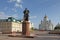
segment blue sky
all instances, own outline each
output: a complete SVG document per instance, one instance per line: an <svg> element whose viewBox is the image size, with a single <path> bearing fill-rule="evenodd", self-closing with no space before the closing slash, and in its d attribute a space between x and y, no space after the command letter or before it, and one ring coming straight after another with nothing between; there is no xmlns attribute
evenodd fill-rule
<svg viewBox="0 0 60 40"><path fill-rule="evenodd" d="M38 28L38 26L41 20L43 20L43 18L45 15L46 14L50 20L51 20L54 25L56 25L59 21L60 23L60 0L0 0L0 19L3 19L7 18L11 16L17 19L23 19L23 11L26 7L27 8L30 10L30 15L29 13L30 17L30 21L33 22L35 27Z"/></svg>

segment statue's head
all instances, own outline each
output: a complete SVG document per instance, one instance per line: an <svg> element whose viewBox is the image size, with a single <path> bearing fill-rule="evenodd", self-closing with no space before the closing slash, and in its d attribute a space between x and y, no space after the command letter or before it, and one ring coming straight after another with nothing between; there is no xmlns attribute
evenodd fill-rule
<svg viewBox="0 0 60 40"><path fill-rule="evenodd" d="M24 14L28 14L29 12L30 11L26 8L25 7Z"/></svg>

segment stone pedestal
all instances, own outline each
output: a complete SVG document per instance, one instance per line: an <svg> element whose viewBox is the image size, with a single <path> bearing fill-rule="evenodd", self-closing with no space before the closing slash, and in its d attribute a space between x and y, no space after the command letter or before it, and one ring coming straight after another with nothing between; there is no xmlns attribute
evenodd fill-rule
<svg viewBox="0 0 60 40"><path fill-rule="evenodd" d="M22 35L25 36L30 36L30 28L29 25L30 27L30 22L26 21L23 21L22 26Z"/></svg>

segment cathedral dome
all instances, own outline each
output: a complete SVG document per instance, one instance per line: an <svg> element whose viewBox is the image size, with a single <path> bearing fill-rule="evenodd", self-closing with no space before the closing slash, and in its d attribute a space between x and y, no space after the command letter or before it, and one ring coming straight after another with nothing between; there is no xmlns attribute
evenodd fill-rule
<svg viewBox="0 0 60 40"><path fill-rule="evenodd" d="M45 15L44 17L44 21L48 21L48 16Z"/></svg>
<svg viewBox="0 0 60 40"><path fill-rule="evenodd" d="M44 19L45 18L47 18L49 17L45 15Z"/></svg>

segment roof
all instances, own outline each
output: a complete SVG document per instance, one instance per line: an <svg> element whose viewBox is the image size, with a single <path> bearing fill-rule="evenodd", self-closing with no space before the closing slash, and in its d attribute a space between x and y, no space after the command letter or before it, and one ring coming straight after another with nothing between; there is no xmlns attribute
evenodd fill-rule
<svg viewBox="0 0 60 40"><path fill-rule="evenodd" d="M21 22L21 20L18 20L12 17L8 17L8 19L0 19L0 22Z"/></svg>

